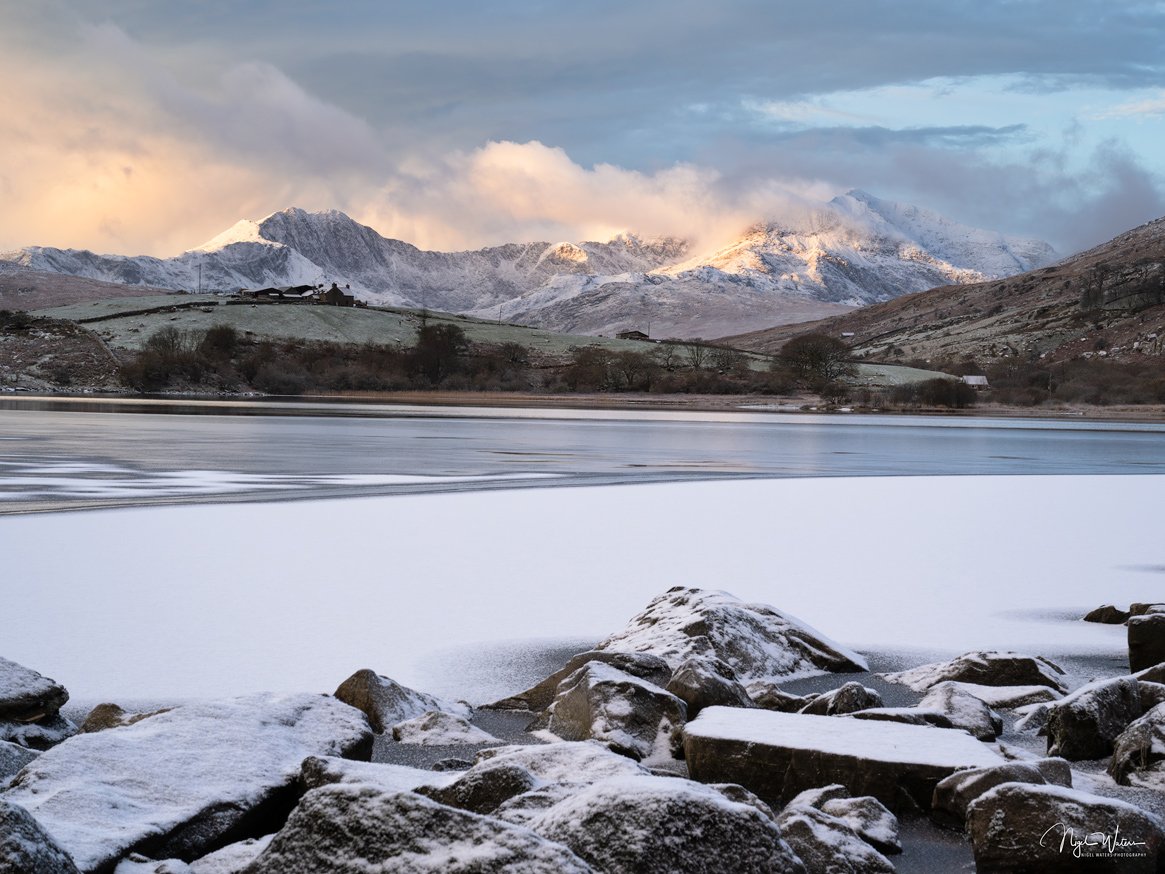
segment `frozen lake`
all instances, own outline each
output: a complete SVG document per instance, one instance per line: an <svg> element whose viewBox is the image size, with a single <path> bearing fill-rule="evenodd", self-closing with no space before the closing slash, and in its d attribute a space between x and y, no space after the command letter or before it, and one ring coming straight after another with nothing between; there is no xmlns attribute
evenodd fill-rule
<svg viewBox="0 0 1165 874"><path fill-rule="evenodd" d="M214 499L228 501L474 490L498 487L630 483L749 477L1165 473L1165 425L1009 419L835 415L440 407L115 401L57 402L45 410L33 401L0 401L0 513Z"/></svg>
<svg viewBox="0 0 1165 874"><path fill-rule="evenodd" d="M331 417L308 405L274 416L0 409L0 555L0 653L57 678L81 701L198 697L266 690L328 690L364 666L425 689L481 702L513 691L545 671L546 651L579 649L617 629L654 596L675 584L718 588L789 611L842 642L867 651L928 655L995 647L1121 659L1125 629L1083 624L1074 618L1099 603L1165 599L1165 554L1156 513L1165 471L1165 430L1161 426L966 419L415 408L373 410L370 418ZM104 505L100 512L29 512Z"/></svg>

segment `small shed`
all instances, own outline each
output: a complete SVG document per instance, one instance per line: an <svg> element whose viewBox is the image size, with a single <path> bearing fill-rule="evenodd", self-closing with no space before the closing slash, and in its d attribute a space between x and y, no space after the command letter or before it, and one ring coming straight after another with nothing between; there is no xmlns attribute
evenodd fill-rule
<svg viewBox="0 0 1165 874"><path fill-rule="evenodd" d="M645 341L650 339L649 335L639 330L628 330L630 331L616 332L616 339L627 340L636 340Z"/></svg>
<svg viewBox="0 0 1165 874"><path fill-rule="evenodd" d="M985 389L989 387L986 375L965 375L960 378L962 382L978 390Z"/></svg>

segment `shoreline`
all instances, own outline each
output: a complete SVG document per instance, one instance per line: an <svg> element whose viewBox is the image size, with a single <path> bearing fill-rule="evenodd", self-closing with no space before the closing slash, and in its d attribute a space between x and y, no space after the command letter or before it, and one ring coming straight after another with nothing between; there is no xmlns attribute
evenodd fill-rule
<svg viewBox="0 0 1165 874"><path fill-rule="evenodd" d="M252 415L287 415L290 409L332 409L346 416L376 416L369 407L399 406L598 411L640 411L759 414L918 417L950 418L963 420L1000 418L1067 421L1165 423L1165 405L1105 406L1077 404L1060 407L1020 407L989 403L959 410L935 408L885 409L824 405L813 395L711 395L705 394L593 393L548 394L529 392L407 391L286 396L189 393L142 395L127 393L39 394L27 393L0 394L0 410L28 407L74 409L81 404L152 407L188 405L195 408L219 407L250 411Z"/></svg>

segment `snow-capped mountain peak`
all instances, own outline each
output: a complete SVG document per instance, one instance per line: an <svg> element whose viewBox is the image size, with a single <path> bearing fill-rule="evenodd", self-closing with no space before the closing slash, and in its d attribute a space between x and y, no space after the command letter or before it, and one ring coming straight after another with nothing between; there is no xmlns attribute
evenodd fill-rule
<svg viewBox="0 0 1165 874"><path fill-rule="evenodd" d="M130 257L34 247L0 258L15 265L121 283L180 289L218 289L340 282L368 302L463 312L582 333L651 328L655 336L716 336L796 321L941 285L1001 277L1048 264L1057 257L1048 244L963 226L935 213L853 190L792 221L771 220L753 225L732 242L711 252L693 253L688 241L621 234L606 242L513 243L466 252L432 252L383 236L339 211L310 212L297 208L282 209L259 220L242 220L200 246L174 258Z"/></svg>

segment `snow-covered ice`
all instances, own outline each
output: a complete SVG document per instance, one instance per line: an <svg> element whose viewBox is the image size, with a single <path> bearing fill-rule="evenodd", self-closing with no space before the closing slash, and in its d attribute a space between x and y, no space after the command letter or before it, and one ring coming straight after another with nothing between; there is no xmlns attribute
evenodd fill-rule
<svg viewBox="0 0 1165 874"><path fill-rule="evenodd" d="M527 641L534 650L569 638L599 640L622 626L652 599L676 584L723 589L746 601L772 604L856 650L918 650L919 662L989 647L1044 654L1125 652L1125 628L1072 620L1097 604L1159 600L1163 556L1157 515L1162 480L1153 476L994 477L989 476L708 481L665 484L470 492L263 504L160 507L0 517L4 616L3 655L56 678L79 700L229 695L261 690L331 690L355 669L368 666L415 688L476 702L494 700L542 678L497 672L483 682L480 664L460 669L447 653L457 647Z"/></svg>

